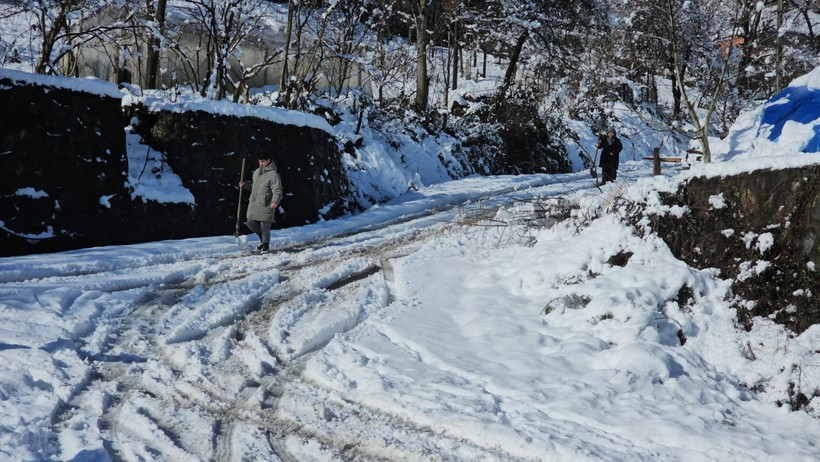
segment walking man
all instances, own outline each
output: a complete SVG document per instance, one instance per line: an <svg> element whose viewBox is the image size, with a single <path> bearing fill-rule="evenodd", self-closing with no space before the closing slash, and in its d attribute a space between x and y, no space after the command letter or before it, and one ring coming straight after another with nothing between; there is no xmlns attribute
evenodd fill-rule
<svg viewBox="0 0 820 462"><path fill-rule="evenodd" d="M251 181L240 181L240 188L251 190L247 212L247 225L260 239L260 244L256 249L261 252L267 252L269 248L271 226L275 219L275 212L282 198L282 189L280 177L270 155L265 155L258 157L258 167L254 172Z"/></svg>

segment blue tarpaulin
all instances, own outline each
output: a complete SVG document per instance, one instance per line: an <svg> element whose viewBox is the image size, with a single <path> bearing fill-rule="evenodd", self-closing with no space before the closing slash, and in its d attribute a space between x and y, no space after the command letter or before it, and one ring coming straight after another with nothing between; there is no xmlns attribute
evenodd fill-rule
<svg viewBox="0 0 820 462"><path fill-rule="evenodd" d="M792 121L804 124L810 124L820 119L820 89L803 86L796 86L787 88L770 99L763 112L761 120L761 127L772 126L769 135L769 139L777 142L781 135L786 122ZM820 122L813 125L814 135L802 151L808 153L820 152Z"/></svg>

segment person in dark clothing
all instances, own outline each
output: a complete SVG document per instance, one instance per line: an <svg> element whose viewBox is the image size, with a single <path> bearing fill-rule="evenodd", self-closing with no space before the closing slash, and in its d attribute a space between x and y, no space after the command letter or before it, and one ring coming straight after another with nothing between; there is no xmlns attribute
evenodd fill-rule
<svg viewBox="0 0 820 462"><path fill-rule="evenodd" d="M281 180L271 156L265 155L258 158L259 167L253 173L252 181L240 181L240 188L251 189L247 213L247 226L259 236L261 242L257 250L261 252L268 252L269 246L271 225L275 220L275 211L283 196Z"/></svg>
<svg viewBox="0 0 820 462"><path fill-rule="evenodd" d="M622 143L616 135L615 129L609 128L606 136L601 136L598 143L596 145L596 149L601 149L599 164L602 170L602 176L600 186L611 181L615 181L619 164L619 155L623 147Z"/></svg>

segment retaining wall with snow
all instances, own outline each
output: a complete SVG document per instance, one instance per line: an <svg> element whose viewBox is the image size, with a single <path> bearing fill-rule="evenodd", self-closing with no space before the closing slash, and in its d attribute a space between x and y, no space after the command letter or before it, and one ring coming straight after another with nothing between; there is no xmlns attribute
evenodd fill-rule
<svg viewBox="0 0 820 462"><path fill-rule="evenodd" d="M279 168L285 194L275 227L301 225L337 216L346 210L347 179L342 169L338 148L329 126L321 117L264 109L258 117L247 107L240 113L209 112L194 108L149 106L140 102L123 107L128 98L115 84L93 80L43 76L0 68L0 202L0 256L6 256L162 240L234 234L237 222L238 190L242 157L248 157L245 176L249 179L259 153L270 153ZM193 200L188 202L152 200L138 194L130 170L125 127L131 125L142 138L139 148L159 152L164 168L171 169ZM163 168L140 173L155 176L157 185L162 183ZM242 222L248 194L243 195ZM251 232L241 224L242 234Z"/></svg>

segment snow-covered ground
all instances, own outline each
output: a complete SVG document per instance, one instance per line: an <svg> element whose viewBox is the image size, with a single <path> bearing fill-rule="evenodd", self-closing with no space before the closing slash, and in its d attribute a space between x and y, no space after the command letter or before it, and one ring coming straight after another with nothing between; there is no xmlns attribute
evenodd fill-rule
<svg viewBox="0 0 820 462"><path fill-rule="evenodd" d="M657 191L672 190L689 175L722 175L757 169L816 164L818 156L800 153L820 129L820 117L782 125L762 123L764 108L740 118L729 137L713 146L716 163L681 171L665 166L665 176L651 178L648 162L640 160L650 146L681 150L623 107L617 128L625 143L619 183L597 190L587 172L559 176L473 177L442 183L440 169L401 170L401 152L381 151L375 142L356 186L395 192L418 188L356 216L274 232L269 255L244 254L233 236L161 242L0 259L0 460L319 461L550 461L615 460L820 461L820 410L789 411L789 392L810 395L820 390L820 326L796 336L767 319L756 319L751 332L738 328L728 297L730 284L712 270L696 270L675 259L661 240L631 229L620 219L625 201L652 201ZM179 187L138 177L139 169L131 173L135 194L152 199L191 200ZM68 81L87 90L120 94L109 83ZM567 145L573 166L582 171L581 145ZM808 89L820 89L820 69L799 81ZM584 126L577 130L583 146L590 147L596 137ZM235 106L208 103L209 110L237 110ZM36 77L49 86L58 78ZM656 208L659 214L685 211ZM436 160L436 148L423 153ZM285 122L304 119L291 113Z"/></svg>
<svg viewBox="0 0 820 462"><path fill-rule="evenodd" d="M666 176L650 178L646 161L623 164L620 183L597 190L587 174L473 178L426 187L357 216L274 232L270 254L250 255L241 252L233 236L161 242L0 259L0 460L273 460L296 461L386 460L499 461L526 460L818 460L820 422L807 412L792 412L774 402L787 399L787 383L799 379L799 387L817 387L820 377L815 347L820 343L820 327L796 336L762 318L750 333L738 328L726 297L730 285L711 270L696 270L673 258L665 244L653 236L641 237L619 220L620 203L652 197L652 191L672 188L686 173L669 169ZM625 267L610 263L612 256L632 253ZM693 299L678 299L683 286L692 288Z"/></svg>

